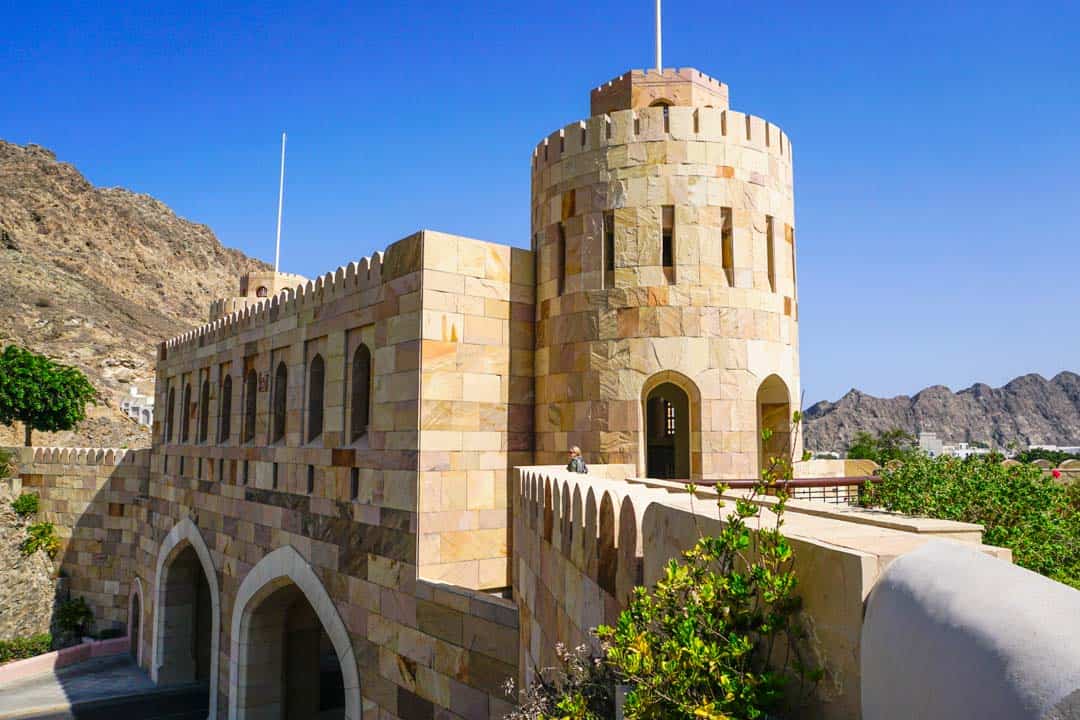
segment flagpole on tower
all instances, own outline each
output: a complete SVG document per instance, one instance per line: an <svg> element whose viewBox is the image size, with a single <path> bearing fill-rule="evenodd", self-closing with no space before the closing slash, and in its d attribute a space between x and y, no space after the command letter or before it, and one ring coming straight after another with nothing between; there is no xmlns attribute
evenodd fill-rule
<svg viewBox="0 0 1080 720"><path fill-rule="evenodd" d="M656 0L656 66L657 72L662 74L663 70L662 57L662 40L661 17L661 0Z"/></svg>
<svg viewBox="0 0 1080 720"><path fill-rule="evenodd" d="M281 159L281 163L279 187L279 198L277 218L277 226L274 270L276 274L279 270L281 229L284 179L285 159L286 133L282 132Z"/></svg>

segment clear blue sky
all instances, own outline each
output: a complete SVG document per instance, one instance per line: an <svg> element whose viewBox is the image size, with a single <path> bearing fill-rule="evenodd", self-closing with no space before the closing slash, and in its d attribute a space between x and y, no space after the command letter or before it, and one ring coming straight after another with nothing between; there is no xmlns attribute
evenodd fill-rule
<svg viewBox="0 0 1080 720"><path fill-rule="evenodd" d="M548 132L587 115L589 88L634 67L652 64L652 0L578 2L130 3L104 0L94 3L21 2L5 7L0 48L0 138L49 146L98 185L119 185L152 194L186 217L210 225L225 244L272 261L280 130L290 133L282 268L314 277L424 227L524 246L529 241L529 151ZM998 384L1020 373L1080 370L1080 52L1078 4L1069 2L743 3L665 0L665 65L694 66L730 84L732 107L764 117L784 128L794 142L800 271L802 371L807 403L836 398L852 386L877 394L911 393L932 382L959 388L976 381Z"/></svg>

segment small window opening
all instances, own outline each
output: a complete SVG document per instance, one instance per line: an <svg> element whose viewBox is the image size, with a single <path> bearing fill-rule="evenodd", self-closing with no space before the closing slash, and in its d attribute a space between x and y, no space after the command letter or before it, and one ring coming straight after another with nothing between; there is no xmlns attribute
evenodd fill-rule
<svg viewBox="0 0 1080 720"><path fill-rule="evenodd" d="M288 373L285 361L280 361L276 370L273 389L273 432L271 442L276 443L285 439L287 416L287 395Z"/></svg>
<svg viewBox="0 0 1080 720"><path fill-rule="evenodd" d="M256 291L256 297L263 298L267 297L268 293L268 289L264 286L259 286Z"/></svg>
<svg viewBox="0 0 1080 720"><path fill-rule="evenodd" d="M367 433L370 416L370 403L372 378L371 365L371 352L365 344L360 344L354 353L351 365L351 412L350 425L351 441L355 442Z"/></svg>
<svg viewBox="0 0 1080 720"><path fill-rule="evenodd" d="M244 459L242 466L242 483L244 486L248 485L249 479L249 461Z"/></svg>
<svg viewBox="0 0 1080 720"><path fill-rule="evenodd" d="M350 479L350 499L354 501L357 500L359 493L359 468L351 468Z"/></svg>
<svg viewBox="0 0 1080 720"><path fill-rule="evenodd" d="M315 469L313 465L308 465L307 470L307 494L311 495L314 493L315 473Z"/></svg>
<svg viewBox="0 0 1080 720"><path fill-rule="evenodd" d="M693 114L693 131L695 134L700 132L700 127L699 110L695 110Z"/></svg>
<svg viewBox="0 0 1080 720"><path fill-rule="evenodd" d="M560 135L560 154L563 154L565 151L565 136L561 134Z"/></svg>
<svg viewBox="0 0 1080 720"><path fill-rule="evenodd" d="M226 374L222 382L220 390L221 395L219 401L219 423L218 442L225 443L229 441L231 433L231 413L232 383L231 376Z"/></svg>
<svg viewBox="0 0 1080 720"><path fill-rule="evenodd" d="M721 131L723 136L727 136L727 112L722 110L721 115Z"/></svg>
<svg viewBox="0 0 1080 720"><path fill-rule="evenodd" d="M217 466L217 478L218 482L225 482L224 471L224 459L219 459Z"/></svg>
<svg viewBox="0 0 1080 720"><path fill-rule="evenodd" d="M640 134L640 118L635 116L634 121L634 134L636 135Z"/></svg>
<svg viewBox="0 0 1080 720"><path fill-rule="evenodd" d="M606 124L605 122L606 127L605 131L607 140L612 137L613 129L613 124L611 120L610 116L606 116Z"/></svg>
<svg viewBox="0 0 1080 720"><path fill-rule="evenodd" d="M566 278L566 241L565 228L564 224L560 222L557 226L557 241L556 254L557 276L557 294L561 296L565 292Z"/></svg>
<svg viewBox="0 0 1080 720"><path fill-rule="evenodd" d="M308 399L309 403L308 420L308 442L312 442L322 434L323 428L324 409L325 365L320 354L316 354L312 360L309 371L309 382Z"/></svg>
<svg viewBox="0 0 1080 720"><path fill-rule="evenodd" d="M202 479L203 473L203 460L201 456L197 460L197 464L196 479Z"/></svg>
<svg viewBox="0 0 1080 720"><path fill-rule="evenodd" d="M771 147L771 139L770 137L771 133L771 129L770 125L767 121L765 124L765 143L766 147Z"/></svg>
<svg viewBox="0 0 1080 720"><path fill-rule="evenodd" d="M272 488L276 490L278 488L279 478L279 465L275 462L272 466Z"/></svg>
<svg viewBox="0 0 1080 720"><path fill-rule="evenodd" d="M722 208L721 248L722 254L722 266L726 276L729 287L735 287L734 264L733 229L732 208L728 207Z"/></svg>
<svg viewBox="0 0 1080 720"><path fill-rule="evenodd" d="M790 249L793 295L797 295L797 282L796 261L795 242L794 229L789 225L785 225L787 240Z"/></svg>
<svg viewBox="0 0 1080 720"><path fill-rule="evenodd" d="M674 267L674 245L675 241L674 220L674 206L668 205L662 206L662 262L663 266L667 271Z"/></svg>
<svg viewBox="0 0 1080 720"><path fill-rule="evenodd" d="M776 290L776 273L775 262L774 239L773 227L774 225L772 216L766 216L766 241L767 257L768 275L770 288L774 293Z"/></svg>
<svg viewBox="0 0 1080 720"><path fill-rule="evenodd" d="M604 211L603 216L604 248L604 254L605 272L609 273L613 273L615 269L615 238L614 215L614 211Z"/></svg>
<svg viewBox="0 0 1080 720"><path fill-rule="evenodd" d="M209 436L209 383L208 379L204 379L201 388L199 402L199 443L206 443Z"/></svg>
<svg viewBox="0 0 1080 720"><path fill-rule="evenodd" d="M182 403L181 434L181 443L187 443L190 441L190 421L193 411L191 387L190 383L185 385L183 394Z"/></svg>
<svg viewBox="0 0 1080 720"><path fill-rule="evenodd" d="M581 128L581 138L580 143L582 148L585 148L587 144L587 127L583 125Z"/></svg>
<svg viewBox="0 0 1080 720"><path fill-rule="evenodd" d="M169 455L166 454L164 457L164 462L163 473L166 474L168 473L169 463Z"/></svg>
<svg viewBox="0 0 1080 720"><path fill-rule="evenodd" d="M185 464L186 457L181 454L179 465L179 474L182 478L185 474Z"/></svg>
<svg viewBox="0 0 1080 720"><path fill-rule="evenodd" d="M751 118L750 114L745 116L745 121L746 139L750 141L752 137L751 126Z"/></svg>
<svg viewBox="0 0 1080 720"><path fill-rule="evenodd" d="M258 391L258 380L256 370L250 369L246 375L244 383L244 416L242 432L243 432L243 442L253 442L255 435L257 393Z"/></svg>

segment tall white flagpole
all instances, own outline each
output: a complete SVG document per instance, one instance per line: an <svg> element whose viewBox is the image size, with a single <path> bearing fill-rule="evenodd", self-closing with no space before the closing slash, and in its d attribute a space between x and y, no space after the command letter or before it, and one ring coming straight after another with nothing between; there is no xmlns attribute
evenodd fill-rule
<svg viewBox="0 0 1080 720"><path fill-rule="evenodd" d="M281 163L279 189L279 201L278 205L275 261L274 268L276 274L279 270L281 229L282 219L283 190L284 184L285 156L286 136L284 131L282 134L281 157Z"/></svg>
<svg viewBox="0 0 1080 720"><path fill-rule="evenodd" d="M662 55L662 42L661 19L661 0L656 0L656 66L657 72L662 74L663 70Z"/></svg>

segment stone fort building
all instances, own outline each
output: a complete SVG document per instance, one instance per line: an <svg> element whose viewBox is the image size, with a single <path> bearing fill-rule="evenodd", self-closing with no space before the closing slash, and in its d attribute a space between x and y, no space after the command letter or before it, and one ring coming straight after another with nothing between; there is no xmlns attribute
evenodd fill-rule
<svg viewBox="0 0 1080 720"><path fill-rule="evenodd" d="M694 528L688 495L626 479L753 478L768 455L801 446L788 432L790 412L799 393L798 308L791 141L776 125L729 108L727 86L695 69L628 72L592 91L590 116L553 132L532 151L532 234L530 250L424 230L311 282L273 273L243 278L239 297L213 301L209 324L159 346L153 448L138 452L35 450L20 456L25 486L39 489L46 512L66 531L63 561L74 592L90 600L100 625L127 626L136 658L160 685L197 680L207 683L212 718L241 718L500 718L510 707L502 688L507 677L525 681L551 657L555 642L587 642L589 626L613 620L631 587L650 578ZM854 533L846 543L803 541L805 557L831 557L806 603L821 618L816 639L837 652L814 716L857 716L857 626L862 600L884 562L868 561L921 542L917 532L875 528L876 535ZM571 478L557 470L574 444L581 447L594 473ZM809 535L828 535L840 522L809 514L790 521ZM890 532L902 537L880 553L869 544ZM776 431L768 447L759 439L765 427Z"/></svg>

